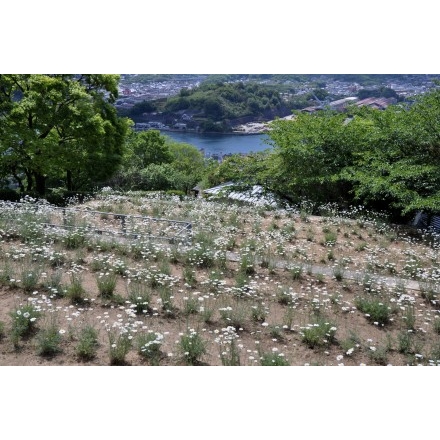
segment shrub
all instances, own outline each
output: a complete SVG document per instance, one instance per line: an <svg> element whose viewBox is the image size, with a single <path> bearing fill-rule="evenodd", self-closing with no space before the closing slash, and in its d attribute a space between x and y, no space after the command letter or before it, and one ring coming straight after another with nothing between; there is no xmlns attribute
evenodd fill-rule
<svg viewBox="0 0 440 440"><path fill-rule="evenodd" d="M253 321L258 322L264 322L268 314L268 310L267 309L263 304L259 303L256 303L258 304L252 306L251 309L251 317Z"/></svg>
<svg viewBox="0 0 440 440"><path fill-rule="evenodd" d="M108 330L109 344L109 349L110 365L124 365L126 356L131 348L132 342L132 338L130 334L125 329L115 330Z"/></svg>
<svg viewBox="0 0 440 440"><path fill-rule="evenodd" d="M196 331L190 328L185 334L181 335L179 342L179 348L183 359L187 365L196 365L200 363L200 359L206 352L206 343Z"/></svg>
<svg viewBox="0 0 440 440"><path fill-rule="evenodd" d="M152 309L150 305L151 301L151 293L149 289L145 284L135 282L129 284L128 291L129 289L128 298L136 314L140 315L143 314L151 313Z"/></svg>
<svg viewBox="0 0 440 440"><path fill-rule="evenodd" d="M91 360L96 356L96 352L98 347L98 333L96 329L90 325L87 325L81 329L78 338L78 342L75 348L76 355L83 360Z"/></svg>
<svg viewBox="0 0 440 440"><path fill-rule="evenodd" d="M220 352L220 358L223 366L240 366L241 364L239 351L237 343L238 336L234 327L230 326L226 328L222 329L223 334L221 338L215 339L221 345L219 346Z"/></svg>
<svg viewBox="0 0 440 440"><path fill-rule="evenodd" d="M82 284L82 280L80 275L72 272L70 275L71 281L70 285L67 286L65 294L66 297L69 298L72 303L82 303L85 299L85 290Z"/></svg>
<svg viewBox="0 0 440 440"><path fill-rule="evenodd" d="M370 322L377 323L380 325L384 325L390 322L391 311L389 307L376 298L364 298L360 297L355 299L355 305L361 312L365 313L365 315Z"/></svg>
<svg viewBox="0 0 440 440"><path fill-rule="evenodd" d="M337 234L331 231L328 231L324 233L324 240L323 245L326 246L334 246L336 242L337 238Z"/></svg>
<svg viewBox="0 0 440 440"><path fill-rule="evenodd" d="M186 284L187 284L191 287L195 287L197 283L195 272L192 267L188 266L185 266L183 269L183 278Z"/></svg>
<svg viewBox="0 0 440 440"><path fill-rule="evenodd" d="M246 320L246 309L236 304L233 308L229 306L225 307L219 309L219 313L221 318L228 326L233 326L237 330L244 327L244 324Z"/></svg>
<svg viewBox="0 0 440 440"><path fill-rule="evenodd" d="M97 279L97 283L99 295L104 298L111 298L113 295L115 288L116 288L117 276L114 272L107 272L105 273L100 273Z"/></svg>
<svg viewBox="0 0 440 440"><path fill-rule="evenodd" d="M37 350L37 354L41 356L53 356L61 351L60 344L62 339L59 327L55 323L51 323L47 328L44 328L39 331L36 338Z"/></svg>
<svg viewBox="0 0 440 440"><path fill-rule="evenodd" d="M62 278L63 274L61 270L56 270L56 271L50 274L45 280L43 284L44 288L48 289L49 291L59 297L63 297L65 294L62 283Z"/></svg>
<svg viewBox="0 0 440 440"><path fill-rule="evenodd" d="M86 241L86 237L85 236L82 232L78 231L71 231L65 238L64 242L67 249L78 249L84 246Z"/></svg>
<svg viewBox="0 0 440 440"><path fill-rule="evenodd" d="M412 334L407 331L403 331L398 334L398 351L401 353L408 354L412 352L413 341L412 338L413 338Z"/></svg>
<svg viewBox="0 0 440 440"><path fill-rule="evenodd" d="M337 264L333 269L333 274L334 278L338 281L342 281L344 277L344 266L340 264Z"/></svg>
<svg viewBox="0 0 440 440"><path fill-rule="evenodd" d="M440 334L440 319L438 318L434 320L433 324L433 328L435 333Z"/></svg>
<svg viewBox="0 0 440 440"><path fill-rule="evenodd" d="M290 269L290 272L292 276L293 280L300 280L302 277L303 271L303 267L300 265L296 266L295 266Z"/></svg>
<svg viewBox="0 0 440 440"><path fill-rule="evenodd" d="M370 359L374 362L379 365L387 365L388 359L388 348L386 347L370 347L370 349L368 352Z"/></svg>
<svg viewBox="0 0 440 440"><path fill-rule="evenodd" d="M337 329L336 326L322 318L321 318L316 321L312 323L308 324L308 326L302 329L302 341L310 348L325 346L327 346L334 342L335 338L335 334Z"/></svg>
<svg viewBox="0 0 440 440"><path fill-rule="evenodd" d="M139 334L136 341L137 343L137 350L140 356L144 357L149 361L151 365L159 365L160 360L162 356L161 347L163 339L163 334L156 332L150 332L148 333L143 333Z"/></svg>
<svg viewBox="0 0 440 440"><path fill-rule="evenodd" d="M12 339L15 345L17 344L20 338L30 335L35 329L37 320L41 315L41 312L35 307L31 304L26 304L10 312L10 316L12 319Z"/></svg>
<svg viewBox="0 0 440 440"><path fill-rule="evenodd" d="M263 366L289 366L289 364L285 357L280 353L275 352L272 352L268 353L264 353L260 358L260 365Z"/></svg>
<svg viewBox="0 0 440 440"><path fill-rule="evenodd" d="M199 310L199 302L197 298L189 297L191 298L184 298L183 313L186 316L193 314L197 314Z"/></svg>

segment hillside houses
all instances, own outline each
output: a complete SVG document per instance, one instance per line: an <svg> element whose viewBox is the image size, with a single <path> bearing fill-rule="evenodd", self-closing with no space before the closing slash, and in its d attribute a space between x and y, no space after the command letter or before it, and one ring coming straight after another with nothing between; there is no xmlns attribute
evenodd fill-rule
<svg viewBox="0 0 440 440"><path fill-rule="evenodd" d="M382 110L386 109L390 105L396 103L396 99L392 98L377 98L373 97L360 100L356 97L348 97L342 99L330 102L328 104L324 104L317 106L310 106L303 109L300 111L307 113L313 113L320 110L329 109L337 111L345 111L349 105L354 105L361 107L366 106L377 109Z"/></svg>

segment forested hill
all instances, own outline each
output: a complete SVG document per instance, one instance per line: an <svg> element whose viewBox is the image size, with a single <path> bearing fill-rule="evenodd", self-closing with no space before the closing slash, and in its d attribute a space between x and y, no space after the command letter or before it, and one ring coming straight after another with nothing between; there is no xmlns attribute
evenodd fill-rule
<svg viewBox="0 0 440 440"><path fill-rule="evenodd" d="M165 110L173 112L181 110L190 110L213 120L233 119L251 115L257 116L269 112L280 110L282 106L282 101L278 92L270 87L254 83L245 84L240 82L238 83L225 83L203 84L191 90L186 89L182 89L178 96L169 98L165 105Z"/></svg>
<svg viewBox="0 0 440 440"><path fill-rule="evenodd" d="M192 125L197 126L203 131L230 131L233 125L251 120L269 120L279 116L291 115L292 107L291 103L283 99L279 91L274 87L253 82L245 83L241 82L233 83L226 83L217 82L213 83L203 83L191 89L183 87L178 95L169 97L164 100L157 100L148 103L144 102L133 109L129 116L136 120L135 112L138 108L144 112L158 112L162 115L163 123L169 123L179 115L186 114L188 118L185 122L188 126Z"/></svg>

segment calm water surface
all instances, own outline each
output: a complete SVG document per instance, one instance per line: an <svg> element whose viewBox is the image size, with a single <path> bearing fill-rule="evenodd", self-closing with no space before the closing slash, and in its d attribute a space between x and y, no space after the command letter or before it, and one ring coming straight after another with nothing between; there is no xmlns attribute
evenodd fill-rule
<svg viewBox="0 0 440 440"><path fill-rule="evenodd" d="M183 142L193 145L199 149L204 149L205 155L209 157L214 154L223 156L222 155L234 153L245 153L262 151L271 147L262 141L269 138L265 134L259 135L242 135L220 134L203 134L188 132L178 132L162 131L161 134L166 135L178 142Z"/></svg>

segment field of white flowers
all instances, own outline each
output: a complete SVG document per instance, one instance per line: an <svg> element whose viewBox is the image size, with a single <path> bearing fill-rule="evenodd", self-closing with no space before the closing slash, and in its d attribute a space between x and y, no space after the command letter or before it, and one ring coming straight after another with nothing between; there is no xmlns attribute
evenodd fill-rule
<svg viewBox="0 0 440 440"><path fill-rule="evenodd" d="M153 194L103 192L93 199L65 210L30 200L18 205L2 202L0 209L0 365L149 365L170 366L193 365L221 366L382 365L440 365L440 238L434 234L388 224L382 216L357 208L338 213L332 206L320 206L321 216L312 216L307 202L293 209L267 210L261 207L216 200Z"/></svg>

